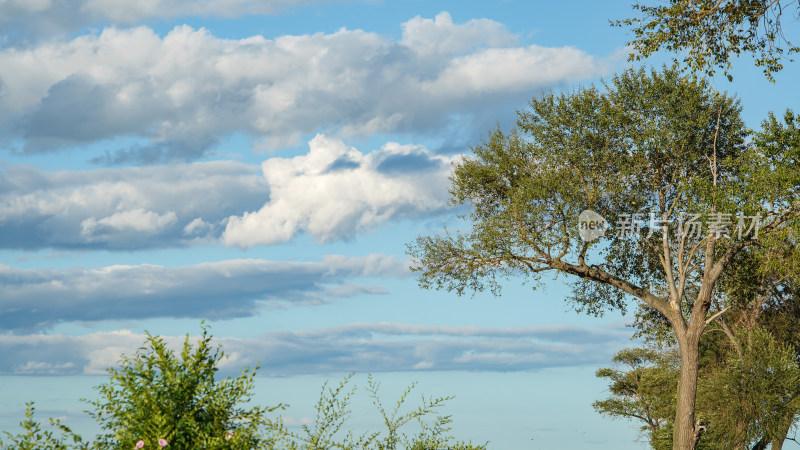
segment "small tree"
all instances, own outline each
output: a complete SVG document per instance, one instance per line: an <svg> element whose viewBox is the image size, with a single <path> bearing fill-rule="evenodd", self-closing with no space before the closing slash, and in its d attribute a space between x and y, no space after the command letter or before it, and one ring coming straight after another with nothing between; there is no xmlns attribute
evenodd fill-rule
<svg viewBox="0 0 800 450"><path fill-rule="evenodd" d="M594 409L599 413L643 422L642 431L647 433L648 439L652 444L674 418L675 404L675 388L679 372L677 355L672 351L659 352L648 348L629 348L618 352L612 360L616 367L597 369L596 377L608 378L611 397L593 403Z"/></svg>
<svg viewBox="0 0 800 450"><path fill-rule="evenodd" d="M193 348L187 335L179 356L169 349L162 338L148 334L145 344L132 356L123 356L119 368L109 368L110 380L96 388L100 394L100 399L90 402L94 409L90 414L106 432L98 438L97 447L105 449L130 449L137 448L156 449L168 444L169 449L248 449L268 447L269 439L262 434L268 422L266 414L284 406L244 408L241 404L250 401L256 370L247 368L236 378L216 379L218 364L225 355L220 347L212 347L208 329L203 326L203 333Z"/></svg>

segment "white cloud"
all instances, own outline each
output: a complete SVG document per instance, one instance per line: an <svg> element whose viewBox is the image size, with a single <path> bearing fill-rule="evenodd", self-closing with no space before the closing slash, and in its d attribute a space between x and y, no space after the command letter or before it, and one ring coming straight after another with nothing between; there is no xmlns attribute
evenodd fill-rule
<svg viewBox="0 0 800 450"><path fill-rule="evenodd" d="M437 155L420 146L389 143L370 153L363 153L337 139L319 135L309 142L309 153L291 158L270 158L262 164L263 177L255 173L255 167L235 162L224 161L129 168L50 172L19 165L0 165L0 247L25 249L48 248L98 248L124 250L157 247L176 247L223 241L224 245L246 247L287 242L299 233L308 233L323 242L351 238L361 231L373 229L387 221L438 214L448 209L450 164L459 158Z"/></svg>
<svg viewBox="0 0 800 450"><path fill-rule="evenodd" d="M196 235L202 235L211 231L214 229L214 225L209 223L198 217L194 219L189 223L185 226L183 230L185 235L191 236Z"/></svg>
<svg viewBox="0 0 800 450"><path fill-rule="evenodd" d="M223 229L222 221L232 214L238 214L261 205L269 195L267 184L254 167L235 162L217 161L211 162L130 168L50 172L19 165L0 165L0 247L30 249L47 247L129 249L153 247L171 247L189 245L196 239L216 240Z"/></svg>
<svg viewBox="0 0 800 450"><path fill-rule="evenodd" d="M6 47L0 48L0 130L9 137L7 144L22 141L25 151L42 152L124 136L145 139L145 145L110 153L99 159L109 163L132 161L149 163L199 157L226 136L236 132L247 132L264 146L274 148L297 143L302 136L325 130L327 134L366 135L381 132L420 133L474 136L485 131L500 115L506 115L541 89L602 74L606 70L598 59L572 48L519 47L503 25L483 18L456 25L446 12L431 20L417 17L403 24L403 38L398 42L368 31L342 29L336 33L278 37L272 41L259 36L237 40L219 39L205 30L179 26L161 38L145 26L129 29L106 28L100 34L80 36L69 41L52 41L25 48Z"/></svg>
<svg viewBox="0 0 800 450"><path fill-rule="evenodd" d="M530 46L526 48L490 48L453 59L449 66L443 70L438 78L428 83L423 84L423 91L440 96L460 99L465 91L486 94L501 94L526 83L534 72L538 82L544 85L556 85L564 82L565 73L572 74L573 79L588 78L596 74L595 62L592 57L577 49L568 47L562 48L548 48L536 46Z"/></svg>
<svg viewBox="0 0 800 450"><path fill-rule="evenodd" d="M502 24L488 19L474 19L460 25L453 22L449 13L441 12L432 19L428 19L418 16L402 24L402 38L401 43L418 54L434 56L445 55L456 55L469 53L483 46L493 47L514 46L517 41L516 37L509 33Z"/></svg>
<svg viewBox="0 0 800 450"><path fill-rule="evenodd" d="M423 325L376 323L358 323L335 327L312 330L270 332L254 338L217 338L230 359L222 361L221 367L226 374L237 375L243 365L253 367L261 360L262 366L260 373L270 375L291 375L304 373L405 371L422 370L482 370L499 371L536 370L550 367L603 364L607 362L615 351L629 343L629 330L607 328L589 329L563 325L510 328L446 327ZM0 349L6 357L0 363L0 373L48 373L53 374L76 373L97 374L116 364L121 353L132 354L144 340L146 336L124 330L113 332L101 332L79 336L51 335L0 335ZM165 336L165 341L176 350L185 338L181 336Z"/></svg>
<svg viewBox="0 0 800 450"><path fill-rule="evenodd" d="M0 248L36 249L41 248L83 248L121 250L191 246L198 243L246 247L287 242L300 233L307 233L322 242L351 238L360 232L373 229L388 221L427 216L444 212L449 208L448 179L452 163L459 158L437 155L420 146L389 143L370 153L363 153L338 139L320 135L309 141L309 153L291 158L274 157L262 162L262 176L257 174L256 167L229 161L223 161L128 168L51 172L20 165L0 165Z"/></svg>
<svg viewBox="0 0 800 450"><path fill-rule="evenodd" d="M29 360L25 363L18 366L12 369L13 373L22 375L33 374L41 375L42 374L58 374L70 371L75 365L73 362L68 362L59 364L55 364L47 362Z"/></svg>
<svg viewBox="0 0 800 450"><path fill-rule="evenodd" d="M307 426L311 427L314 423L314 420L309 417L302 417L298 419L292 416L282 416L281 418L284 424L289 427L298 427Z"/></svg>
<svg viewBox="0 0 800 450"><path fill-rule="evenodd" d="M431 214L445 210L448 206L448 176L454 159L434 154L418 146L388 143L379 150L364 154L338 140L318 134L309 144L309 154L288 158L270 158L262 164L264 176L269 185L270 199L260 210L229 218L222 240L225 245L247 247L285 242L300 232L307 232L322 242L349 237L356 232L374 227L388 220Z"/></svg>
<svg viewBox="0 0 800 450"><path fill-rule="evenodd" d="M250 316L258 313L262 307L272 304L298 304L330 302L335 297L386 293L382 288L357 284L357 278L366 276L399 277L408 275L407 263L384 255L369 255L364 257L327 257L321 262L278 262L259 259L243 259L201 263L189 266L169 267L153 265L118 265L95 268L45 269L18 269L0 264L0 330L21 330L46 328L59 322L144 319L159 317L215 318L219 319Z"/></svg>
<svg viewBox="0 0 800 450"><path fill-rule="evenodd" d="M99 239L101 234L107 239L107 234L116 233L137 233L154 234L162 231L177 222L177 217L174 212L169 212L162 214L141 209L136 209L116 213L98 220L93 217L86 219L81 222L81 235L85 236L89 242Z"/></svg>

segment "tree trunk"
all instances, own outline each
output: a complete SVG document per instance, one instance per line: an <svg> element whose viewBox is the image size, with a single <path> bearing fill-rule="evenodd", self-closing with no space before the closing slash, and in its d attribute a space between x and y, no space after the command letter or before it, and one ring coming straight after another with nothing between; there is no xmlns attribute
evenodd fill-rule
<svg viewBox="0 0 800 450"><path fill-rule="evenodd" d="M791 430L793 421L793 417L791 416L787 418L786 423L785 430L781 429L777 436L772 439L771 444L771 450L781 450L784 442L788 436L789 431Z"/></svg>
<svg viewBox="0 0 800 450"><path fill-rule="evenodd" d="M696 430L695 415L695 406L697 390L699 359L699 340L690 336L683 336L678 338L681 360L681 368L678 389L676 415L673 434L673 450L694 450L700 436Z"/></svg>

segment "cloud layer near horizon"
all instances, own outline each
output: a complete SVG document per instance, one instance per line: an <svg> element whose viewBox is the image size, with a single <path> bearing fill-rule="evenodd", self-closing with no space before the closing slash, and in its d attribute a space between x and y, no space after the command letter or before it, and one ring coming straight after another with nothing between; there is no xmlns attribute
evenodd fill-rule
<svg viewBox="0 0 800 450"><path fill-rule="evenodd" d="M613 353L628 342L629 332L623 329L590 329L564 325L510 328L461 327L379 323L357 323L322 329L272 332L253 338L216 338L228 356L221 365L224 375L238 375L243 365L252 367L261 362L261 375L281 376L312 373L401 371L410 370L478 370L506 371L537 370L552 367L605 364ZM132 354L144 341L145 335L122 331L100 332L79 336L55 335L0 335L0 349L6 357L0 362L0 373L24 375L103 374L106 368L116 365L121 353ZM164 336L173 349L182 344L184 337Z"/></svg>
<svg viewBox="0 0 800 450"><path fill-rule="evenodd" d="M68 41L48 41L29 47L0 47L0 132L7 137L4 144L25 153L39 153L98 143L107 148L94 159L99 164L143 164L200 159L225 138L235 133L247 133L264 149L298 145L302 137L319 132L344 136L368 136L378 133L406 133L472 137L485 131L501 115L507 115L535 91L599 75L606 70L596 58L574 48L521 47L503 25L484 18L457 25L446 12L433 19L414 18L403 24L403 38L396 42L376 33L343 29L334 33L266 38L259 36L238 40L222 39L205 30L180 25L162 37L146 26L125 29L107 28L97 35L83 35ZM136 141L125 148L114 148L119 137Z"/></svg>
<svg viewBox="0 0 800 450"><path fill-rule="evenodd" d="M408 275L407 264L388 256L376 255L353 257L328 255L320 262L280 262L257 259L244 259L202 263L188 266L168 267L147 264L139 265L119 265L88 269L78 267L66 269L18 269L0 264L0 332L43 329L62 322L167 318L228 319L256 315L263 307L271 305L325 303L336 297L368 293L386 293L381 287L359 284L356 280L362 277L395 277Z"/></svg>

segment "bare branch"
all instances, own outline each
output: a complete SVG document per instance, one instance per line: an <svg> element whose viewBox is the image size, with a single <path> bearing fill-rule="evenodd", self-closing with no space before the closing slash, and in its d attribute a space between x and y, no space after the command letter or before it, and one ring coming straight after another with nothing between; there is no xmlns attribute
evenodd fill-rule
<svg viewBox="0 0 800 450"><path fill-rule="evenodd" d="M724 313L731 307L729 305L721 310L714 314L705 321L706 325L710 324L711 322Z"/></svg>

